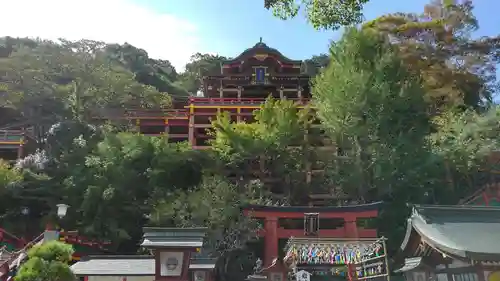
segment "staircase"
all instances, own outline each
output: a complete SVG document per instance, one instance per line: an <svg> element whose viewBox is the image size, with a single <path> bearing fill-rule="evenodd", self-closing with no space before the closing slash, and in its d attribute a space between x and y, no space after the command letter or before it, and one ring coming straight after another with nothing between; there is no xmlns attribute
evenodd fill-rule
<svg viewBox="0 0 500 281"><path fill-rule="evenodd" d="M0 249L0 264L2 264L10 259L12 255L13 254L5 249L6 247L2 248L4 249Z"/></svg>
<svg viewBox="0 0 500 281"><path fill-rule="evenodd" d="M8 269L6 265L7 265L12 256L12 253L6 250L6 249L5 245L1 250L0 248L0 280L5 280L6 275L8 275Z"/></svg>
<svg viewBox="0 0 500 281"><path fill-rule="evenodd" d="M0 281L6 281L10 274L12 270L18 269L16 268L21 265L26 259L28 250L37 245L43 243L44 233L43 233L37 237L30 242L22 249L18 251L14 252L9 252L5 250L0 251Z"/></svg>

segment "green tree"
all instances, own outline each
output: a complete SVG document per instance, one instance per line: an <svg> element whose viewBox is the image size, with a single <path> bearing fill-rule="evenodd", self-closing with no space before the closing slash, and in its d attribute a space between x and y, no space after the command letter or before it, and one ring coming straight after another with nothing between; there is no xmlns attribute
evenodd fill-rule
<svg viewBox="0 0 500 281"><path fill-rule="evenodd" d="M186 96L190 94L186 90L175 85L173 83L178 80L179 75L175 69L168 60L161 60L150 58L145 50L139 49L129 44L126 43L122 45L115 44L106 46L105 51L111 59L135 74L135 79L137 82L155 87L158 91L168 93L173 96Z"/></svg>
<svg viewBox="0 0 500 281"><path fill-rule="evenodd" d="M28 259L20 268L16 275L16 280L25 281L72 281L76 279L68 264L71 260L73 249L71 245L66 244L56 241L51 241L40 245L34 246L28 253Z"/></svg>
<svg viewBox="0 0 500 281"><path fill-rule="evenodd" d="M0 222L2 222L2 227L6 228L10 227L4 221L7 216L12 215L13 212L19 213L20 210L15 210L17 204L12 204L11 188L12 189L19 186L24 180L23 175L20 169L14 168L7 161L0 160Z"/></svg>
<svg viewBox="0 0 500 281"><path fill-rule="evenodd" d="M329 56L326 54L321 54L319 55L313 55L310 59L306 59L303 64L302 67L302 71L303 71L312 77L316 75L320 72L321 68L322 69L329 65L330 60Z"/></svg>
<svg viewBox="0 0 500 281"><path fill-rule="evenodd" d="M73 42L63 40L61 44L44 41L37 41L35 47L18 46L8 57L0 58L0 71L5 74L1 82L4 93L1 97L0 104L16 109L25 120L25 124L34 125L39 131L39 135L43 135L51 125L60 120L73 119L89 122L95 121L93 117L102 116L104 110L115 108L140 107L145 108L166 107L170 106L170 98L168 94L157 91L154 87L139 83L134 80L134 74L123 67L110 60L104 51L105 43L88 40Z"/></svg>
<svg viewBox="0 0 500 281"><path fill-rule="evenodd" d="M363 25L363 29L373 29L389 36L391 40L400 50L400 54L407 66L417 74L421 75L426 92L425 97L430 106L429 111L433 115L450 109L459 107L463 109L471 107L477 109L485 108L492 100L492 95L497 91L496 73L495 69L498 62L497 54L500 47L498 37L488 37L474 38L472 33L478 30L479 25L474 13L472 1L433 1L424 7L424 13L399 13L385 15Z"/></svg>
<svg viewBox="0 0 500 281"><path fill-rule="evenodd" d="M190 61L186 64L184 72L179 75L179 80L173 84L177 85L177 86L187 90L190 94L195 95L199 91L202 84L202 80L204 76L211 75L219 75L221 70L222 63L228 59L223 56L208 54L197 53L192 55Z"/></svg>
<svg viewBox="0 0 500 281"><path fill-rule="evenodd" d="M442 167L445 172L446 183L432 195L439 204L453 204L475 192L480 187L491 182L491 171L499 171L498 160L492 158L496 152L500 149L500 143L498 123L500 120L500 109L497 105L482 113L478 113L471 110L456 112L450 112L437 118L435 121L437 129L429 138L433 149L433 153L443 161Z"/></svg>
<svg viewBox="0 0 500 281"><path fill-rule="evenodd" d="M300 10L304 9L307 15L309 22L317 29L338 29L341 27L359 23L363 20L362 7L370 0L264 0L264 8L272 10L274 15L285 20L297 16Z"/></svg>
<svg viewBox="0 0 500 281"><path fill-rule="evenodd" d="M167 197L155 203L156 208L152 214L151 218L154 223L158 225L172 225L182 227L192 227L203 226L209 228L208 239L208 248L220 254L232 249L245 247L246 243L257 237L256 231L260 228L256 221L249 219L242 214L242 208L249 204L257 204L264 203L266 199L261 195L260 186L257 182L247 184L243 191L236 185L219 176L216 175L212 176L206 176L201 183L197 186L185 191L179 190Z"/></svg>
<svg viewBox="0 0 500 281"><path fill-rule="evenodd" d="M249 204L263 204L269 201L268 198L262 197L260 184L253 182L246 184L243 190L235 184L220 176L214 175L205 177L203 181L196 187L188 191L179 190L169 196L158 201L155 205L155 210L151 217L153 223L163 226L168 225L182 227L203 226L209 229L204 249L213 257L217 257L216 272L219 280L240 280L246 278L252 271L254 264L248 244L257 238L257 232L262 226L255 220L243 215L243 207Z"/></svg>
<svg viewBox="0 0 500 281"><path fill-rule="evenodd" d="M91 237L110 240L117 249L124 252L135 252L137 243L142 235L140 226L148 222L156 198L162 198L177 190L186 190L198 184L201 179L203 155L198 151L193 151L185 144L167 144L164 138L143 136L127 133L107 133L104 139L98 143L95 149L81 159L69 158L63 167L72 167L64 174L57 174L55 170L48 175L57 175L54 179L54 186L59 182L61 193L66 195L68 203L82 212L68 215L68 222L74 220L74 224L67 227L79 227L83 233ZM80 145L84 141L76 139L75 145Z"/></svg>
<svg viewBox="0 0 500 281"><path fill-rule="evenodd" d="M301 109L293 101L277 100L270 98L254 114L255 122L248 123L244 122L232 122L228 113L222 113L212 123L213 130L209 132L214 138L211 144L213 150L221 161L222 169L226 175L231 176L244 183L257 179L265 183L265 191L275 190L285 195L285 204L305 203L309 187L306 181L306 163L310 160L308 157L312 149L304 138L308 134L307 131L311 124L313 117L309 109Z"/></svg>
<svg viewBox="0 0 500 281"><path fill-rule="evenodd" d="M11 165L7 162L3 160L0 159L0 194L4 192L8 185L18 182L22 180L22 175L18 169L13 169Z"/></svg>
<svg viewBox="0 0 500 281"><path fill-rule="evenodd" d="M335 185L340 187L357 203L384 200L387 204L379 226L383 233L396 241L400 241L404 228L406 202L418 203L423 202L426 189L433 188L443 174L434 166L435 162L426 139L430 131L430 123L426 111L427 105L423 98L424 90L418 77L409 71L398 55L397 49L390 44L386 37L376 32L348 29L340 41L331 45L331 63L313 82L313 96L318 115L326 132L343 151L342 157L338 157L331 162L330 176Z"/></svg>

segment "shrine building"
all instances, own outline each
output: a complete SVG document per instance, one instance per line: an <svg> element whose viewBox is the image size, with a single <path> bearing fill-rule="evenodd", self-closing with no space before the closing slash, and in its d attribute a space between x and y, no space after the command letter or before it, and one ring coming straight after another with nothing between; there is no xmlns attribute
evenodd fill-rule
<svg viewBox="0 0 500 281"><path fill-rule="evenodd" d="M427 206L415 205L411 215L408 220L406 235L400 247L400 253L396 256L396 260L401 266L396 271L404 274L407 281L424 281L428 280L443 281L500 281L500 245L499 241L500 225L500 208L496 207L467 205L455 206Z"/></svg>

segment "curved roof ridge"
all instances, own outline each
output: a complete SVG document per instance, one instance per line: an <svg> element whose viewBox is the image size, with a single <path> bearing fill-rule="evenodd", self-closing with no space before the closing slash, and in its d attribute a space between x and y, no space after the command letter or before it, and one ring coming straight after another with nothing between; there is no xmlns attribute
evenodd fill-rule
<svg viewBox="0 0 500 281"><path fill-rule="evenodd" d="M319 206L315 207L307 206L285 206L263 205L256 205L250 204L244 207L244 209L249 209L262 211L291 212L349 212L353 212L371 210L377 210L384 203L381 201L369 203L353 205L339 206Z"/></svg>
<svg viewBox="0 0 500 281"><path fill-rule="evenodd" d="M401 246L401 250L404 250L408 245L411 235L416 234L429 246L450 256L481 261L482 260L500 261L500 244L496 243L497 237L497 233L500 233L500 207L478 206L464 206L456 205L452 206L432 205L414 205L405 237Z"/></svg>
<svg viewBox="0 0 500 281"><path fill-rule="evenodd" d="M439 210L446 211L444 210L463 211L469 211L473 210L484 211L496 211L500 212L500 207L496 206L473 205L422 205L417 204L413 205L413 207L414 212L417 211L417 212L423 210Z"/></svg>
<svg viewBox="0 0 500 281"><path fill-rule="evenodd" d="M278 50L274 48L269 47L268 45L262 42L262 37L261 40L258 42L252 47L248 48L234 58L226 61L223 63L229 63L236 62L241 60L241 58L254 51L263 51L267 53L273 53L277 55L283 60L290 63L302 63L302 60L294 60L289 58L284 55Z"/></svg>

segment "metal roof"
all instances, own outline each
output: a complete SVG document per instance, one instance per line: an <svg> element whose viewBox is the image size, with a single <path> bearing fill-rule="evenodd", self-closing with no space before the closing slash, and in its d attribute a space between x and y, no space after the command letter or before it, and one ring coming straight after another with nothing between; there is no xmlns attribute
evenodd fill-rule
<svg viewBox="0 0 500 281"><path fill-rule="evenodd" d="M75 275L82 276L96 275L103 276L113 276L117 275L124 276L150 276L155 274L155 259L151 256L104 256L88 257L78 262L71 266L71 269ZM191 263L189 267L190 270L211 270L215 268L215 259L207 259L199 260L191 260Z"/></svg>
<svg viewBox="0 0 500 281"><path fill-rule="evenodd" d="M143 241L141 245L142 247L155 248L160 248L187 247L198 248L202 247L205 235L207 228L167 228L145 227L144 230Z"/></svg>
<svg viewBox="0 0 500 281"><path fill-rule="evenodd" d="M500 208L496 207L474 206L429 206L415 205L412 214L408 221L408 226L406 236L401 247L404 251L414 230L421 237L424 242L439 252L457 258L462 258L477 261L500 261L500 240L498 234L500 231Z"/></svg>
<svg viewBox="0 0 500 281"><path fill-rule="evenodd" d="M422 259L421 257L415 257L413 258L406 258L403 267L400 268L396 270L393 271L395 272L405 272L413 270L417 268L421 265Z"/></svg>

